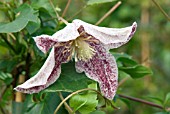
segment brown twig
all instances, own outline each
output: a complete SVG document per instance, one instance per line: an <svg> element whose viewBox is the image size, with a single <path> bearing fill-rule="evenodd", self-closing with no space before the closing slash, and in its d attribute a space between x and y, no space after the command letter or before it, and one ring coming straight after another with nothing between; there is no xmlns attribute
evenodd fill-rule
<svg viewBox="0 0 170 114"><path fill-rule="evenodd" d="M114 9L117 9L122 2L120 0L118 3L117 1L117 5L116 3L104 16L94 25L98 25L106 18L114 11L116 10Z"/></svg>
<svg viewBox="0 0 170 114"><path fill-rule="evenodd" d="M71 2L71 0L68 0L67 4L62 14L62 17L64 17L66 13Z"/></svg>
<svg viewBox="0 0 170 114"><path fill-rule="evenodd" d="M73 114L73 111L70 107L65 101L64 103L66 110L70 113L68 114ZM64 99L60 91L59 93L58 91L60 99L63 101Z"/></svg>
<svg viewBox="0 0 170 114"><path fill-rule="evenodd" d="M70 20L77 15L85 8L88 6L86 5L83 7L78 11L70 17L67 19L66 18L67 21Z"/></svg>
<svg viewBox="0 0 170 114"><path fill-rule="evenodd" d="M128 96L119 94L118 96L122 98L125 98L133 101L142 103L147 105L161 109L164 109L164 107L160 105L154 103L141 99Z"/></svg>
<svg viewBox="0 0 170 114"><path fill-rule="evenodd" d="M49 0L50 4L52 7L58 19L58 20L64 22L67 26L68 22L66 20L59 16L59 15L55 9L53 2L50 0Z"/></svg>
<svg viewBox="0 0 170 114"><path fill-rule="evenodd" d="M120 86L130 78L128 77L127 77L123 79L119 82L118 87Z"/></svg>
<svg viewBox="0 0 170 114"><path fill-rule="evenodd" d="M162 8L155 0L152 0L153 2L158 8L167 19L169 21L170 21L170 17L168 15Z"/></svg>

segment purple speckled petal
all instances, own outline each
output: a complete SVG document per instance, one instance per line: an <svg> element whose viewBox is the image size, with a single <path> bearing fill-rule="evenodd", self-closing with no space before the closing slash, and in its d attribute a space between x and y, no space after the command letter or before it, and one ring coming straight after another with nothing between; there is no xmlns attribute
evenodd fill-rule
<svg viewBox="0 0 170 114"><path fill-rule="evenodd" d="M127 43L132 37L136 31L137 25L138 24L134 23L133 24L130 28L129 26L129 30L131 30L128 34L127 32L128 37L127 35L126 39L123 40L115 43L106 44L105 47L105 48L109 50L110 49L117 48Z"/></svg>
<svg viewBox="0 0 170 114"><path fill-rule="evenodd" d="M47 53L48 50L56 43L58 42L56 41L55 40L55 39L48 35L42 35L34 37L34 40L37 46L43 53Z"/></svg>
<svg viewBox="0 0 170 114"><path fill-rule="evenodd" d="M25 93L29 93L29 94L33 93L37 93L42 90L46 88L50 85L54 83L59 77L61 72L61 64L64 63L68 62L69 61L68 57L69 58L71 53L68 51L66 50L69 49L65 46L59 44L61 43L57 43L52 49L46 61L38 73L33 77L28 80L24 83L16 87L15 90ZM66 45L69 43L65 43Z"/></svg>
<svg viewBox="0 0 170 114"><path fill-rule="evenodd" d="M104 95L105 97L109 99L113 99L115 95L118 85L118 71L115 59L114 58L102 45L102 44L92 46L95 48L96 53L90 60L86 61L78 61L76 64L76 71L80 73L84 71L87 77L96 81L100 83L99 84L101 91Z"/></svg>
<svg viewBox="0 0 170 114"><path fill-rule="evenodd" d="M96 26L82 21L77 19L75 20L73 20L73 22L78 29L81 25L82 25L87 33L93 36L97 39L101 41L106 47L107 49L112 48L116 48L124 44L130 40L130 39L133 35L136 29L137 25L137 24L135 21L132 25L132 26L127 27L123 28L109 28Z"/></svg>
<svg viewBox="0 0 170 114"><path fill-rule="evenodd" d="M55 48L52 48L52 49L46 61L42 67L41 68L39 72L33 77L28 80L24 83L16 87L15 90L25 93L36 93L47 87L54 82L56 81L59 76L61 72L60 65L60 63L55 63Z"/></svg>

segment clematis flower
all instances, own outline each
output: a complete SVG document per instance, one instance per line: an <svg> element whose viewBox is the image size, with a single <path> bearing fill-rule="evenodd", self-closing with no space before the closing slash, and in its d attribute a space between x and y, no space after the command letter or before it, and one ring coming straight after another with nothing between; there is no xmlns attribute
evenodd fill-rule
<svg viewBox="0 0 170 114"><path fill-rule="evenodd" d="M116 62L114 57L109 53L109 49L117 48L128 42L136 31L137 25L135 21L131 26L124 28L119 29L117 28L112 28L100 27L93 25L87 23L77 19L70 23L66 27L61 30L57 31L56 33L51 36L47 35L41 35L34 38L37 46L42 52L47 53L51 47L52 48L50 53L47 59L42 67L36 75L28 80L24 83L16 87L15 90L25 93L37 93L52 84L59 78L61 71L61 64L66 63L75 58L75 63L76 71L79 73L85 72L87 77L98 82L102 93L105 97L109 99L113 99L115 95L118 85L118 70Z"/></svg>

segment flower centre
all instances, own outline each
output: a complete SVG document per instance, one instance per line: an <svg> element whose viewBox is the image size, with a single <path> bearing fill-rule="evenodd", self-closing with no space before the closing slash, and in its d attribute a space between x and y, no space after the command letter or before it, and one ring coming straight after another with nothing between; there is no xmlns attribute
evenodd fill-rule
<svg viewBox="0 0 170 114"><path fill-rule="evenodd" d="M82 61L86 61L90 59L94 56L95 52L95 50L89 45L87 41L88 41L88 37L85 41L85 39L81 37L78 37L78 38L74 40L71 46L72 48L72 57L76 58L75 59L75 61L82 60Z"/></svg>

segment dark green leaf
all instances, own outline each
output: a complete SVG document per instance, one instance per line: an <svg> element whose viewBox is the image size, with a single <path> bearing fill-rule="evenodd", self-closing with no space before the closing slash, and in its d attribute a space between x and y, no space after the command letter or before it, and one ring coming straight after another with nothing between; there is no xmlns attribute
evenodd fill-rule
<svg viewBox="0 0 170 114"><path fill-rule="evenodd" d="M45 88L45 92L53 92L60 91L71 92L81 89L86 88L88 87L88 83L92 82L93 81L86 77L87 76L83 73L77 73L75 67L74 63L72 62L64 64L63 64L61 68L62 68L62 71L60 76L58 80L52 85L46 89Z"/></svg>
<svg viewBox="0 0 170 114"><path fill-rule="evenodd" d="M117 0L88 0L87 5L92 5L105 3L116 1Z"/></svg>
<svg viewBox="0 0 170 114"><path fill-rule="evenodd" d="M137 65L137 62L130 58L123 57L119 57L117 60L119 63L119 61L122 62L123 65L126 66L132 66Z"/></svg>
<svg viewBox="0 0 170 114"><path fill-rule="evenodd" d="M133 78L140 78L144 76L152 74L152 71L148 68L144 66L140 65L135 65L137 66L129 67L119 67L119 70L121 70L125 72L131 76Z"/></svg>
<svg viewBox="0 0 170 114"><path fill-rule="evenodd" d="M17 16L18 14L17 18L13 21L5 24L0 23L0 33L4 33L17 32L21 31L24 27L25 28L28 23L28 22L32 21L33 22L37 22L38 18L36 13L35 15L35 11L27 4L25 4L21 5L18 9L16 9Z"/></svg>
<svg viewBox="0 0 170 114"><path fill-rule="evenodd" d="M127 58L131 59L133 57L125 53L116 53L111 50L112 51L110 51L117 61L119 58Z"/></svg>
<svg viewBox="0 0 170 114"><path fill-rule="evenodd" d="M119 77L120 77L124 78L130 75L125 72L120 70L118 71Z"/></svg>
<svg viewBox="0 0 170 114"><path fill-rule="evenodd" d="M34 33L36 31L40 28L40 20L38 18L37 22L31 22L31 21L27 24L26 28L29 33L30 34Z"/></svg>
<svg viewBox="0 0 170 114"><path fill-rule="evenodd" d="M14 66L15 68L18 63L18 58L12 58L12 61L11 59L9 60L10 59L6 60L0 60L0 69L6 70L4 71L6 72L11 72L14 68Z"/></svg>
<svg viewBox="0 0 170 114"><path fill-rule="evenodd" d="M82 114L88 114L93 111L94 111L96 106L97 106L98 102L97 97L97 93L92 91L88 91L88 92L80 94L75 95L72 97L71 98L69 101L70 106L74 109L75 112L78 111ZM89 88L90 88L98 90L97 89L97 84L95 83L91 84L90 83Z"/></svg>
<svg viewBox="0 0 170 114"><path fill-rule="evenodd" d="M61 101L57 94L58 93L46 93L45 97L43 101L39 102L36 103L31 100L31 97L27 98L27 99L24 105L25 109L25 113L23 114L53 114L56 108L59 104ZM65 110L65 108L64 110L62 106L58 113L67 114Z"/></svg>

